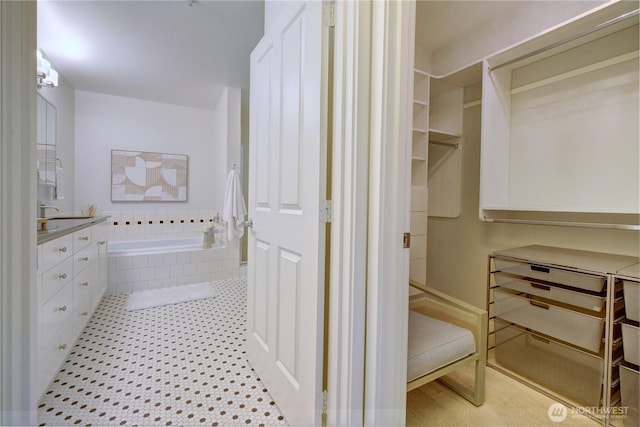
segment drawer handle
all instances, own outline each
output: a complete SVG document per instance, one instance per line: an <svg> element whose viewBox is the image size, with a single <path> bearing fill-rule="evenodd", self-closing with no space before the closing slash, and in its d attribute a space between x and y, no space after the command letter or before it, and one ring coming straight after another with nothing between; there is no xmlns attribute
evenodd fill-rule
<svg viewBox="0 0 640 427"><path fill-rule="evenodd" d="M550 340L539 337L533 334L530 335L530 336L532 340L538 341L541 342L545 344L550 344L551 342Z"/></svg>
<svg viewBox="0 0 640 427"><path fill-rule="evenodd" d="M59 345L58 348L60 350L65 350L67 346L65 345L67 344L62 343L64 344Z"/></svg>
<svg viewBox="0 0 640 427"><path fill-rule="evenodd" d="M87 236L84 236L80 237L80 240L83 241L88 241L89 239L89 237Z"/></svg>
<svg viewBox="0 0 640 427"><path fill-rule="evenodd" d="M540 290L550 291L550 286L548 286L540 284L534 282L530 282L530 284L533 288L542 289Z"/></svg>
<svg viewBox="0 0 640 427"><path fill-rule="evenodd" d="M67 278L67 273L63 273L58 276L58 278L63 280Z"/></svg>
<svg viewBox="0 0 640 427"><path fill-rule="evenodd" d="M89 282L87 281L83 282L79 285L85 287L89 286Z"/></svg>
<svg viewBox="0 0 640 427"><path fill-rule="evenodd" d="M547 267L540 266L536 265L531 265L530 268L531 270L539 272L548 273L550 272L550 269Z"/></svg>
<svg viewBox="0 0 640 427"><path fill-rule="evenodd" d="M100 245L104 245L106 242L106 240L103 240L96 242Z"/></svg>
<svg viewBox="0 0 640 427"><path fill-rule="evenodd" d="M58 310L64 312L67 310L67 306L65 305L60 307L59 306Z"/></svg>
<svg viewBox="0 0 640 427"><path fill-rule="evenodd" d="M66 253L67 249L66 246L65 246L58 248L58 250L59 252Z"/></svg>
<svg viewBox="0 0 640 427"><path fill-rule="evenodd" d="M86 311L85 311L80 314L83 316L88 316L88 312Z"/></svg>
<svg viewBox="0 0 640 427"><path fill-rule="evenodd" d="M542 308L548 310L549 308L549 306L545 304L539 303L535 301L530 301L530 304L536 307Z"/></svg>
<svg viewBox="0 0 640 427"><path fill-rule="evenodd" d="M84 261L85 262L89 260L89 257L84 256L86 257L82 257L81 256L80 261Z"/></svg>

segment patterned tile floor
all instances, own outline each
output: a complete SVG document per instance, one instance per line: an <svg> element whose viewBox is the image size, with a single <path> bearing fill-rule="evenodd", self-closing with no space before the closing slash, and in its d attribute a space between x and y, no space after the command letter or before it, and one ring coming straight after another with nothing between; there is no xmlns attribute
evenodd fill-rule
<svg viewBox="0 0 640 427"><path fill-rule="evenodd" d="M145 426L189 426L286 425L286 421L268 392L247 361L243 347L246 319L246 278L213 282L218 294L215 298L129 312L125 310L127 295L120 295L104 297L38 407L38 424L50 426L72 426L77 425L108 426L132 425Z"/></svg>

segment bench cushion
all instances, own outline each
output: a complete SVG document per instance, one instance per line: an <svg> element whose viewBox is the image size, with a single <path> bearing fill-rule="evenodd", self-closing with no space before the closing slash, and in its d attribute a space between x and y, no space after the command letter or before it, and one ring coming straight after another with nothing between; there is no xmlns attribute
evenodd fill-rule
<svg viewBox="0 0 640 427"><path fill-rule="evenodd" d="M475 341L473 335L469 330L425 315L414 311L409 311L408 360L407 381L411 381L465 357L476 351Z"/></svg>

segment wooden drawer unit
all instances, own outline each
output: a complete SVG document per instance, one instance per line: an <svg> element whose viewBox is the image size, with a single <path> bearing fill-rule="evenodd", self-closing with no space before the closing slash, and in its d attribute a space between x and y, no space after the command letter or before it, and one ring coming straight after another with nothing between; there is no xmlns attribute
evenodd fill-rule
<svg viewBox="0 0 640 427"><path fill-rule="evenodd" d="M73 344L74 340L72 328L72 319L69 315L69 319L62 325L55 335L51 336L49 340L39 349L37 367L38 365L38 385L40 392L44 391L71 348Z"/></svg>
<svg viewBox="0 0 640 427"><path fill-rule="evenodd" d="M90 245L92 242L92 227L88 227L74 232L72 236L73 240L73 252L75 253Z"/></svg>
<svg viewBox="0 0 640 427"><path fill-rule="evenodd" d="M39 300L41 304L44 303L70 282L73 276L73 259L69 253L69 256L62 262L54 266L42 274L43 280L41 294Z"/></svg>
<svg viewBox="0 0 640 427"><path fill-rule="evenodd" d="M89 319L91 315L92 293L86 293L82 300L78 301L74 308L72 321L73 335L75 337L79 336Z"/></svg>
<svg viewBox="0 0 640 427"><path fill-rule="evenodd" d="M95 244L91 244L91 245L80 250L73 255L73 265L74 275L76 275L83 271L85 268L91 265L96 261L97 257L97 249Z"/></svg>
<svg viewBox="0 0 640 427"><path fill-rule="evenodd" d="M40 395L44 392L89 319L96 303L105 291L106 274L101 272L106 262L106 223L99 223L100 232L93 233L94 226L83 228L37 246L38 266L37 318L38 332L37 341L39 349L38 356L38 391Z"/></svg>
<svg viewBox="0 0 640 427"><path fill-rule="evenodd" d="M42 263L39 262L39 270L43 272L48 270L55 265L66 259L72 254L73 248L73 239L72 235L67 235L45 243L41 245L42 247Z"/></svg>
<svg viewBox="0 0 640 427"><path fill-rule="evenodd" d="M623 295L624 281L637 282L634 277L618 278L615 273L637 263L639 259L634 257L534 245L497 251L489 256L487 277L488 293L488 310L490 314L488 364L505 373L548 394L570 406L586 408L589 415L607 424L611 421L606 414L611 414L610 408L620 404L621 384L621 362L630 352L632 360L638 357L636 336L628 321L623 321L626 309L628 315L627 292Z"/></svg>
<svg viewBox="0 0 640 427"><path fill-rule="evenodd" d="M75 309L78 305L85 297L87 295L92 294L92 290L96 287L97 277L94 267L89 267L80 272L79 274L74 276L72 283L73 308Z"/></svg>
<svg viewBox="0 0 640 427"><path fill-rule="evenodd" d="M61 327L71 316L73 308L72 293L72 287L68 285L58 292L41 307L39 319L39 342L41 347L52 338Z"/></svg>

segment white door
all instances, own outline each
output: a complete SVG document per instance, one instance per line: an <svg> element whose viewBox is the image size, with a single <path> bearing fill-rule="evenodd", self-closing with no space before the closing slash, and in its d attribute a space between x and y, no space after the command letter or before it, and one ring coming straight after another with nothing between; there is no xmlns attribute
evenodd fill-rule
<svg viewBox="0 0 640 427"><path fill-rule="evenodd" d="M247 352L249 361L266 386L291 425L321 425L322 408L325 224L320 221L320 203L326 196L326 144L327 30L322 21L322 2L311 1L287 5L251 54L250 145L249 178L249 216L254 223L249 232L248 273Z"/></svg>

